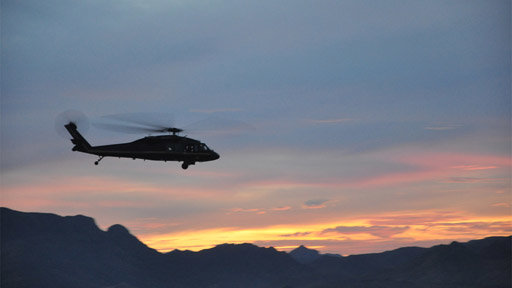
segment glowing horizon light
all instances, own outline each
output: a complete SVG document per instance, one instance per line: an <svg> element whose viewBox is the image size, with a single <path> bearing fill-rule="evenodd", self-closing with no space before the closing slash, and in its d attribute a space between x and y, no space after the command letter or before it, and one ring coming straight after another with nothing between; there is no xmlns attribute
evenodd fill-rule
<svg viewBox="0 0 512 288"><path fill-rule="evenodd" d="M512 216L502 217L476 217L460 214L445 215L440 212L438 216L430 211L424 211L415 215L414 213L376 215L372 218L364 219L347 219L343 221L325 223L313 225L280 225L248 229L228 227L223 228L183 231L172 233L139 235L140 239L148 246L163 252L171 251L175 249L197 251L210 248L225 243L239 244L244 243L264 243L264 246L271 246L280 250L288 250L309 243L306 247L313 249L319 249L329 253L339 253L343 251L333 251L332 247L341 245L345 242L351 242L358 241L362 245L370 243L384 243L390 241L395 241L404 245L411 243L453 241L460 239L468 240L493 236L507 236L512 234ZM374 223L387 218L393 222L378 225ZM407 216L416 217L415 224L407 223ZM284 244L292 242L296 244Z"/></svg>

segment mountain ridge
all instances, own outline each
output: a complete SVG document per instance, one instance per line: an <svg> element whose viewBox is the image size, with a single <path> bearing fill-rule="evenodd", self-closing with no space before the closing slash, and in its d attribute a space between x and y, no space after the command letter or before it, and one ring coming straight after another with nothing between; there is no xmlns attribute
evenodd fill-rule
<svg viewBox="0 0 512 288"><path fill-rule="evenodd" d="M176 250L166 253L160 253L141 242L123 226L118 224L110 226L106 231L99 229L92 218L81 215L65 217L46 213L26 213L0 207L1 239L1 287L132 287L136 288L153 287L304 287L400 287L510 287L511 237L491 237L464 243L454 242L448 245L438 245L430 248L406 247L380 253L346 256L320 254L318 251L302 246L288 253L247 243L243 244L223 244L197 252Z"/></svg>

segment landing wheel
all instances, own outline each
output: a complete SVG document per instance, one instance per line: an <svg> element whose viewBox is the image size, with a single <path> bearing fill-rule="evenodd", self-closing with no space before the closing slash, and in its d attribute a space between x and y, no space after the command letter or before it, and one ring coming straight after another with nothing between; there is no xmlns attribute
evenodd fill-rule
<svg viewBox="0 0 512 288"><path fill-rule="evenodd" d="M180 166L184 169L187 169L189 165L187 165L189 164L185 162Z"/></svg>
<svg viewBox="0 0 512 288"><path fill-rule="evenodd" d="M93 163L96 165L98 165L100 161L104 158L104 156L100 156L98 160Z"/></svg>

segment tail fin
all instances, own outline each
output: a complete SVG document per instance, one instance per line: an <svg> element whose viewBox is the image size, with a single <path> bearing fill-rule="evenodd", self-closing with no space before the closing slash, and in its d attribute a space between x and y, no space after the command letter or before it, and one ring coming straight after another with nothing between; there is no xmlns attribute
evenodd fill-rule
<svg viewBox="0 0 512 288"><path fill-rule="evenodd" d="M76 124L74 122L70 122L64 126L68 131L72 137L71 142L75 145L72 150L74 151L78 151L85 152L91 148L91 146L79 132L78 132Z"/></svg>

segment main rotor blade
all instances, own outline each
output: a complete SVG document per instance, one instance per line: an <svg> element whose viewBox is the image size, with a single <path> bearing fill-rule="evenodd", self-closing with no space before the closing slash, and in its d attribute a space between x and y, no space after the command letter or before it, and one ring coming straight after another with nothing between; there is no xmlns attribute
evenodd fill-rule
<svg viewBox="0 0 512 288"><path fill-rule="evenodd" d="M153 133L157 132L164 133L178 133L183 132L195 134L204 134L216 136L217 135L236 134L246 132L250 130L254 130L254 127L244 122L212 116L185 126L183 130L174 126L174 115L167 113L124 113L122 114L115 114L103 116L103 118L120 122L126 122L132 124L120 123L100 123L94 124L96 127L117 132L134 133Z"/></svg>
<svg viewBox="0 0 512 288"><path fill-rule="evenodd" d="M151 127L151 128L163 130L170 127L174 127L174 115L167 113L123 113L121 114L115 114L103 116L105 118L111 119L124 122L127 122L139 125Z"/></svg>
<svg viewBox="0 0 512 288"><path fill-rule="evenodd" d="M117 132L129 133L131 134L150 133L163 132L162 129L150 128L144 127L140 127L129 125L116 124L104 123L93 123L93 127L94 126L101 129Z"/></svg>

